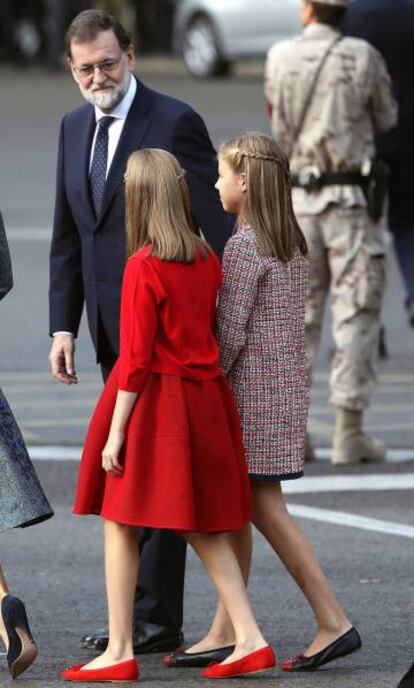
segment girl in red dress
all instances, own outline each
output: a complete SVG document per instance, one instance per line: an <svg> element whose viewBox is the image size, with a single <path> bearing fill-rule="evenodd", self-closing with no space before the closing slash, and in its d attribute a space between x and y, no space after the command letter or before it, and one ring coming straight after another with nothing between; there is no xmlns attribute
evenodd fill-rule
<svg viewBox="0 0 414 688"><path fill-rule="evenodd" d="M139 563L137 526L179 530L200 556L214 582L236 630L235 650L224 662L207 668L203 674L212 679L271 668L276 662L252 615L239 565L224 532L242 529L252 516L251 496L238 416L233 398L219 368L219 356L213 330L217 292L221 282L221 265L212 250L192 232L188 192L183 172L174 156L160 149L136 151L129 159L125 176L128 255L121 297L120 355L101 396L88 429L80 469L74 508L76 514L100 514L104 520L106 578L109 624L108 650L88 664L76 666L61 673L63 678L74 681L137 680L139 671L133 655L132 629L133 603Z"/></svg>

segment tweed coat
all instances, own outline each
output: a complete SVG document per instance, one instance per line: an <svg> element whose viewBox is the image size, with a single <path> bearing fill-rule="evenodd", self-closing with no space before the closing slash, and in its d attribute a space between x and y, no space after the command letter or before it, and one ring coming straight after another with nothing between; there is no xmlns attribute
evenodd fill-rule
<svg viewBox="0 0 414 688"><path fill-rule="evenodd" d="M223 257L224 281L220 292L217 319L217 333L222 371L227 377L234 393L240 414L249 473L252 480L277 480L297 478L303 474L306 428L309 399L309 383L305 355L305 332L304 309L308 286L307 260L297 251L288 263L275 258L261 256L258 251L254 230L244 224L228 242Z"/></svg>
<svg viewBox="0 0 414 688"><path fill-rule="evenodd" d="M54 514L43 492L30 459L21 433L5 397L0 388L0 532L11 528L28 526L46 519ZM6 295L13 285L10 257L1 214L0 212L0 300Z"/></svg>

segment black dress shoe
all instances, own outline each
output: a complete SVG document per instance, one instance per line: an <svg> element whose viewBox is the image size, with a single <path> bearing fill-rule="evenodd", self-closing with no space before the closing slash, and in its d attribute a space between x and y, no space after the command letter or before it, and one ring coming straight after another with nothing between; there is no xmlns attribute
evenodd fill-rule
<svg viewBox="0 0 414 688"><path fill-rule="evenodd" d="M398 685L398 688L414 688L414 664L413 664L408 671L404 676Z"/></svg>
<svg viewBox="0 0 414 688"><path fill-rule="evenodd" d="M180 647L184 641L182 631L147 622L140 622L134 625L133 641L135 654L140 654L173 651ZM82 638L81 643L81 647L92 650L102 652L106 650L108 643L108 633L105 628L104 630L95 634L92 633Z"/></svg>
<svg viewBox="0 0 414 688"><path fill-rule="evenodd" d="M106 643L108 643L108 632L107 628L104 628L91 632L81 638L80 645L81 649L95 649L96 642L106 638Z"/></svg>
<svg viewBox="0 0 414 688"><path fill-rule="evenodd" d="M310 671L315 670L324 665L334 660L348 655L360 649L362 642L359 633L354 626L332 643L319 652L311 656L299 655L281 663L281 668L286 671Z"/></svg>
<svg viewBox="0 0 414 688"><path fill-rule="evenodd" d="M165 666L174 668L191 667L196 668L209 666L212 663L219 663L223 661L233 653L235 646L231 645L212 650L195 653L188 653L180 649L170 655L165 656L163 660Z"/></svg>

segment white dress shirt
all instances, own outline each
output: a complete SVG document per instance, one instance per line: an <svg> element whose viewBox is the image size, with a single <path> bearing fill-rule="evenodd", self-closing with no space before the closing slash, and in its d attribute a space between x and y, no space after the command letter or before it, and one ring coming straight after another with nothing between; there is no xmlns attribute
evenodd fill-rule
<svg viewBox="0 0 414 688"><path fill-rule="evenodd" d="M125 122L131 106L136 94L137 86L136 80L131 74L130 82L126 93L121 101L110 114L116 120L110 126L108 130L108 146L107 167L106 176L107 176L117 148ZM108 113L105 113L96 106L95 107L96 127L91 148L89 170L90 171L92 163L93 155L98 128L99 119L108 115ZM56 331L52 335L63 334L74 336L73 333L65 331Z"/></svg>
<svg viewBox="0 0 414 688"><path fill-rule="evenodd" d="M135 79L131 74L130 82L126 94L118 105L109 113L105 113L96 106L95 107L96 126L90 153L89 172L91 168L96 138L98 130L98 125L100 120L109 114L116 119L108 128L108 144L107 167L106 177L107 176L117 148L125 122L127 116L132 103L136 94L137 84Z"/></svg>

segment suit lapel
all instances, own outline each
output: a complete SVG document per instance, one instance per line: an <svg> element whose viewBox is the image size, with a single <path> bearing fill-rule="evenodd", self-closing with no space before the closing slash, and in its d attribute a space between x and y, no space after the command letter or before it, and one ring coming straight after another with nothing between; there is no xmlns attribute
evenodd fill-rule
<svg viewBox="0 0 414 688"><path fill-rule="evenodd" d="M90 192L89 173L89 167L92 142L96 124L94 108L91 105L87 115L86 125L79 128L79 139L78 137L80 155L76 157L79 164L78 175L78 179L81 180L81 188L82 206L85 210L88 225L94 225L96 220Z"/></svg>
<svg viewBox="0 0 414 688"><path fill-rule="evenodd" d="M151 123L151 98L150 91L137 78L137 91L128 113L114 157L108 175L105 186L100 216L97 221L96 228L98 227L109 207L115 193L119 185L123 181L127 160L132 152L139 149L147 131Z"/></svg>

